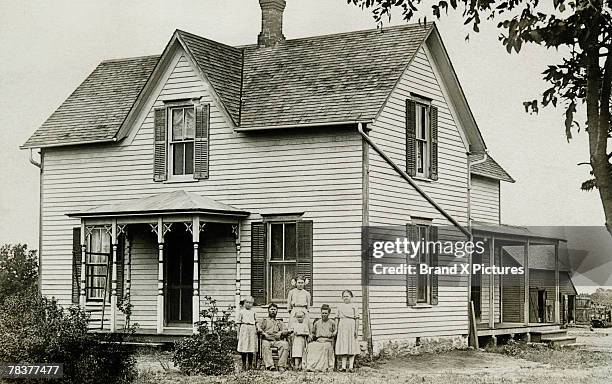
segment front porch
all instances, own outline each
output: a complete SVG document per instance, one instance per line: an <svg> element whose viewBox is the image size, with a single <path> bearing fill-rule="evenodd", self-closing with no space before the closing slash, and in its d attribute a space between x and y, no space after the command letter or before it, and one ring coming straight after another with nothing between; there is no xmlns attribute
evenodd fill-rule
<svg viewBox="0 0 612 384"><path fill-rule="evenodd" d="M174 339L194 332L194 323L200 320L200 309L205 302L205 296L212 296L220 309L238 305L241 293L240 250L240 224L249 213L198 195L182 191L157 194L141 200L97 207L91 210L68 214L80 218L78 245L81 260L76 267L76 288L73 280L73 300L90 313L90 328L97 331L116 332L130 325L138 324L137 333L144 336L150 335L159 341L162 336Z"/></svg>
<svg viewBox="0 0 612 384"><path fill-rule="evenodd" d="M561 325L568 321L568 308L575 292L568 273L567 253L562 254L561 249L563 239L538 235L522 227L479 225L473 228L475 241L485 241L485 252L479 255L474 254L472 264L480 264L484 267L495 266L522 269L523 273L498 275L488 274L475 274L471 276L470 291L470 312L471 334L478 338L490 338L495 342L498 337L513 338L517 336L528 340L537 339L547 340L547 335L556 342L565 337L565 331L561 329Z"/></svg>

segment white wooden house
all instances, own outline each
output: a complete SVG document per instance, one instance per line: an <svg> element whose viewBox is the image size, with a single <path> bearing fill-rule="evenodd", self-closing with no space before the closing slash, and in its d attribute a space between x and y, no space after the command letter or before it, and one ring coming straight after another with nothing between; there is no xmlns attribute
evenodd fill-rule
<svg viewBox="0 0 612 384"><path fill-rule="evenodd" d="M161 55L103 61L21 147L41 151L41 228L40 261L42 294L55 297L64 305L79 304L92 313L93 325L112 332L122 328L125 319L116 304L125 298L133 305L132 321L139 324L138 333L173 336L190 333L206 296L212 296L221 307L235 305L241 296L252 294L259 308L272 301L281 303L295 273L309 276L314 307L339 304L342 289L351 289L363 314L362 339L376 350L388 342L448 338L464 344L470 327L469 302L478 299L486 336L494 333L502 319L499 283L472 287L467 277L448 277L452 285L433 279L421 283L408 279L405 286L370 286L362 282L362 226L418 225L427 232L442 226L455 228L460 239L469 237L472 220L500 224L500 181L514 181L489 155L435 25L410 25L288 40L281 34L285 0L262 0L262 30L256 45L233 47L179 30L175 32ZM521 245L537 239L526 232L503 233L493 226L475 234L484 238L507 237ZM528 330L529 321L521 317L514 324ZM557 240L536 238L554 245ZM440 255L439 264L451 261Z"/></svg>

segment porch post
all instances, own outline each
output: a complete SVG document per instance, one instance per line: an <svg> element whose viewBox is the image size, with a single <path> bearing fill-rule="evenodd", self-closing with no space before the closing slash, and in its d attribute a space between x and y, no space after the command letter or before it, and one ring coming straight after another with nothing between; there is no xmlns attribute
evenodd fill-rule
<svg viewBox="0 0 612 384"><path fill-rule="evenodd" d="M555 318L555 323L559 324L561 323L560 318L560 290L559 267L559 241L555 241L555 247L554 251L555 255L555 310L554 314Z"/></svg>
<svg viewBox="0 0 612 384"><path fill-rule="evenodd" d="M125 256L126 272L125 290L125 294L128 300L131 301L130 297L131 291L131 254L132 248L131 239L129 233L126 233L125 238L127 251Z"/></svg>
<svg viewBox="0 0 612 384"><path fill-rule="evenodd" d="M193 285L192 312L193 332L197 333L197 326L194 324L199 321L200 307L200 300L199 287L200 283L199 278L199 252L200 230L200 219L197 215L193 217L192 226L193 250Z"/></svg>
<svg viewBox="0 0 612 384"><path fill-rule="evenodd" d="M111 295L110 299L111 303L110 320L110 331L115 333L116 329L117 299L117 256L118 246L117 223L117 219L112 219L111 228L112 250L112 264L111 287Z"/></svg>
<svg viewBox="0 0 612 384"><path fill-rule="evenodd" d="M158 281L157 304L157 325L157 333L159 334L163 333L164 323L164 248L163 221L160 216L157 221L157 229L158 251Z"/></svg>
<svg viewBox="0 0 612 384"><path fill-rule="evenodd" d="M81 307L85 310L86 302L86 238L86 230L85 221L81 220L80 242L81 246L81 256L80 283L79 302Z"/></svg>
<svg viewBox="0 0 612 384"><path fill-rule="evenodd" d="M525 243L524 250L524 324L529 325L530 304L529 301L530 297L529 288L530 283L529 282L529 254L530 242L528 238Z"/></svg>
<svg viewBox="0 0 612 384"><path fill-rule="evenodd" d="M233 232L236 238L235 242L236 246L236 279L235 302L235 308L237 312L241 298L241 240L240 235L241 233L240 228L241 224L241 220L238 220L238 223L232 227Z"/></svg>
<svg viewBox="0 0 612 384"><path fill-rule="evenodd" d="M494 311L494 300L495 286L494 275L492 272L489 276L489 320L488 318L489 324L489 329L494 329L495 324ZM496 237L492 236L489 248L489 266L493 267L495 260L494 256L495 252L495 238Z"/></svg>

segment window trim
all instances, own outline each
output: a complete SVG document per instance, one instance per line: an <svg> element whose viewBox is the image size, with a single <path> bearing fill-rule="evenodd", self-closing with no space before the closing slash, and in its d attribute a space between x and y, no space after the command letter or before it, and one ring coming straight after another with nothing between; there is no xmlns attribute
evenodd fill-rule
<svg viewBox="0 0 612 384"><path fill-rule="evenodd" d="M166 133L167 153L166 157L167 171L167 181L190 181L194 180L195 164L196 121L196 105L191 101L178 101L180 102L166 104L166 124L167 128ZM184 109L187 108L192 108L194 113L194 136L192 140L173 141L173 127L172 123L173 115L173 111L177 109ZM193 143L192 173L188 174L185 173L180 175L174 174L174 157L173 146L182 143ZM186 115L183 111L183 117ZM183 166L186 167L186 162Z"/></svg>
<svg viewBox="0 0 612 384"><path fill-rule="evenodd" d="M265 270L266 281L265 288L266 303L285 304L286 302L286 297L282 299L272 299L272 264L280 265L284 266L293 264L297 268L297 224L299 220L283 220L279 218L277 219L272 219L264 222L266 229L266 247ZM272 260L272 233L271 229L274 224L283 224L283 244L282 248L283 252L283 260ZM296 236L296 252L294 260L285 260L285 228L286 224L295 224Z"/></svg>

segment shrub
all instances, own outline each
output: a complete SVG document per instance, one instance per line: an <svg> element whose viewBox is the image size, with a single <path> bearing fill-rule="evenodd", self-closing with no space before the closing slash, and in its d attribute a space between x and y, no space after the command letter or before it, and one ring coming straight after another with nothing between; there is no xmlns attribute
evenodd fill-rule
<svg viewBox="0 0 612 384"><path fill-rule="evenodd" d="M176 366L184 373L189 374L217 375L230 373L234 371L234 361L233 356L237 347L237 338L235 322L231 318L234 307L229 306L227 310L220 312L215 300L207 296L207 306L201 313L202 321L197 323L198 332L175 343L175 352L173 360Z"/></svg>
<svg viewBox="0 0 612 384"><path fill-rule="evenodd" d="M0 361L14 363L64 363L64 378L59 382L67 384L129 383L136 377L135 364L131 351L122 343L124 335L98 336L87 333L87 315L78 307L62 308L55 300L39 296L34 288L7 297L0 312ZM20 380L19 383L49 382L47 380Z"/></svg>
<svg viewBox="0 0 612 384"><path fill-rule="evenodd" d="M38 271L37 251L27 249L27 245L19 244L16 245L6 244L0 248L0 304L7 297L18 292L21 292L37 285Z"/></svg>

